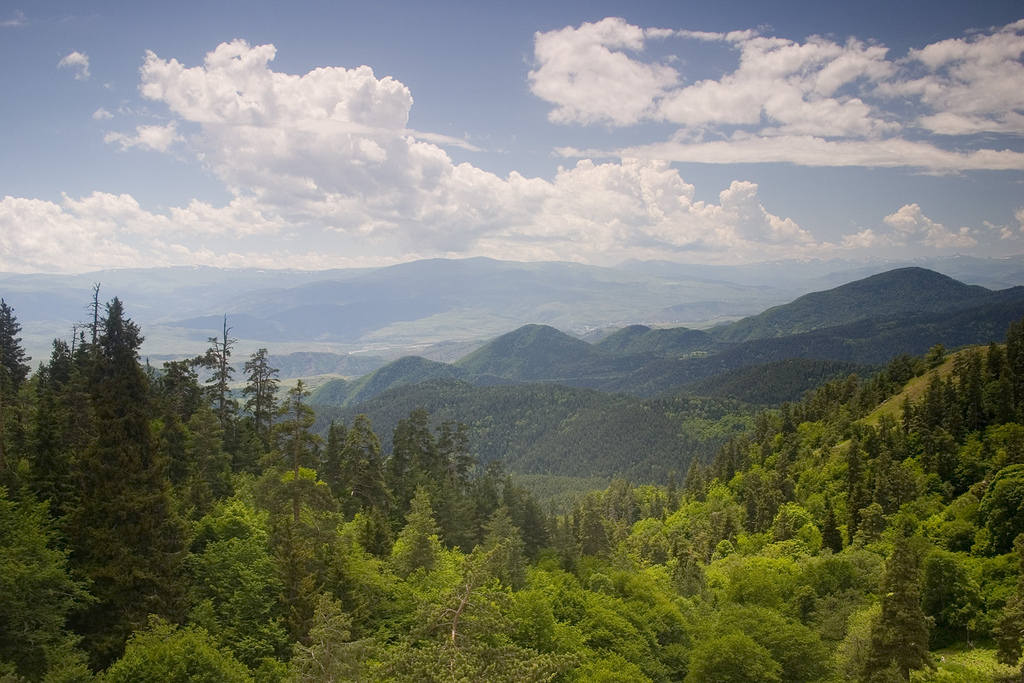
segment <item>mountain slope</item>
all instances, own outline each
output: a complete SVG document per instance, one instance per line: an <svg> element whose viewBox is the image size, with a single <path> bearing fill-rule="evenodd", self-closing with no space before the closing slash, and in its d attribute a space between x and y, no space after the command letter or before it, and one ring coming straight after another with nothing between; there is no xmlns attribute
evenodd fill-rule
<svg viewBox="0 0 1024 683"><path fill-rule="evenodd" d="M339 379L327 382L317 389L310 398L310 403L317 403L343 406L356 404L370 399L393 388L439 379L464 379L467 373L451 365L428 360L417 356L406 356L386 365L354 381Z"/></svg>
<svg viewBox="0 0 1024 683"><path fill-rule="evenodd" d="M785 336L853 323L867 318L888 317L908 313L932 313L970 308L990 301L995 293L980 286L966 285L947 276L920 267L910 267L888 271L831 289L804 295L790 303L771 308L762 313L712 330L712 336L721 341L736 342Z"/></svg>
<svg viewBox="0 0 1024 683"><path fill-rule="evenodd" d="M516 381L554 380L571 378L579 374L580 367L595 354L591 345L548 326L532 324L524 326L501 336L455 363L456 367L474 375L495 377Z"/></svg>

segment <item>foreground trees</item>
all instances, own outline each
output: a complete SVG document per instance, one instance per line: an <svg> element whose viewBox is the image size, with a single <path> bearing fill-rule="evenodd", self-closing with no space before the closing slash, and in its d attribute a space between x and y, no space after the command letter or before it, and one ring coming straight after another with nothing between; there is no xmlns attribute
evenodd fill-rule
<svg viewBox="0 0 1024 683"><path fill-rule="evenodd" d="M1014 393L1020 348L995 346L916 360L902 357L869 381L852 376L823 386L800 402L761 413L748 433L726 445L712 463L691 462L682 489L614 480L605 488L542 505L497 463L476 466L468 427L415 410L397 424L387 453L367 415L319 428L303 382L275 394L276 374L264 349L246 363L245 406L236 412L229 376L230 327L216 341L220 378L204 387L195 359L146 370L139 364L140 333L116 298L95 316L95 339L56 344L49 362L23 378L3 365L6 461L0 487L0 680L58 681L101 680L631 681L881 682L932 676L930 647L976 648L971 655L1005 662L1019 665L1024 624L1024 538L1020 502L1024 431ZM7 318L6 349L17 346L13 311ZM918 388L881 406L909 380Z"/></svg>

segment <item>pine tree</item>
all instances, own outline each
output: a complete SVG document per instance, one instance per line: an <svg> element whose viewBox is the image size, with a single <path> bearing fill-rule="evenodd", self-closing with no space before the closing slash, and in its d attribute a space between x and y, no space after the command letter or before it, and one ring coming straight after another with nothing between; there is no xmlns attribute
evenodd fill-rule
<svg viewBox="0 0 1024 683"><path fill-rule="evenodd" d="M21 345L21 338L17 336L21 328L11 308L0 297L0 478L4 477L7 467L7 434L5 428L5 414L11 410L19 390L29 373L27 362L30 358L26 355Z"/></svg>
<svg viewBox="0 0 1024 683"><path fill-rule="evenodd" d="M399 534L392 551L391 562L396 574L404 578L421 569L428 572L432 570L441 550L438 537L439 528L434 518L429 495L423 487L418 487L411 502L410 510L406 518L406 525Z"/></svg>
<svg viewBox="0 0 1024 683"><path fill-rule="evenodd" d="M1014 544L1014 549L1018 562L1018 572L1016 590L1007 600L993 633L998 646L997 658L1000 662L1011 665L1017 664L1021 659L1024 640L1024 533L1016 537ZM1021 664L1020 680L1024 682L1024 663Z"/></svg>
<svg viewBox="0 0 1024 683"><path fill-rule="evenodd" d="M865 672L868 679L884 672L894 664L905 681L909 678L909 672L931 664L928 647L929 639L930 619L926 617L922 608L918 557L911 544L912 522L906 519L896 519L897 532L892 552L887 562L882 588L881 615L872 632L870 651Z"/></svg>
<svg viewBox="0 0 1024 683"><path fill-rule="evenodd" d="M386 512L390 506L390 495L385 483L382 459L380 453L380 441L372 429L372 423L367 415L362 414L355 416L352 428L347 432L341 458L343 475L354 507L354 511L376 509Z"/></svg>
<svg viewBox="0 0 1024 683"><path fill-rule="evenodd" d="M847 504L847 543L852 544L860 525L861 517L861 509L871 503L864 478L863 451L858 440L854 437L849 444L847 456L847 473L846 482Z"/></svg>
<svg viewBox="0 0 1024 683"><path fill-rule="evenodd" d="M831 503L831 499L826 499L826 515L822 529L822 546L829 549L835 554L841 552L843 545L842 536L838 528L836 517Z"/></svg>
<svg viewBox="0 0 1024 683"><path fill-rule="evenodd" d="M310 430L316 420L313 409L303 401L310 395L301 379L288 393L285 402L279 410L279 415L282 419L275 427L274 432L278 446L277 457L288 464L293 474L292 483L293 514L295 523L299 522L303 487L299 469L312 463L313 448L318 438Z"/></svg>
<svg viewBox="0 0 1024 683"><path fill-rule="evenodd" d="M146 376L138 362L137 352L142 340L138 327L124 316L122 304L116 297L108 304L96 348L89 391L95 419L95 435L76 465L77 503L69 513L68 530L73 569L92 582L90 591L98 601L73 619L96 666L105 666L119 656L130 633L145 626L150 614L175 616L180 595L179 566L184 551L185 529L174 508L163 462L158 458L150 429L152 413Z"/></svg>
<svg viewBox="0 0 1024 683"><path fill-rule="evenodd" d="M267 448L270 444L270 433L276 408L276 392L279 381L277 377L279 370L270 366L268 360L268 353L266 348L261 348L251 356L244 366L244 371L247 377L247 383L242 392L247 398L245 408L252 416L255 432L264 443Z"/></svg>
<svg viewBox="0 0 1024 683"><path fill-rule="evenodd" d="M234 415L235 406L230 396L230 385L235 369L230 363L232 349L237 340L228 336L232 328L227 326L227 316L224 315L222 337L211 337L207 339L211 345L205 356L201 358L202 364L211 370L212 374L207 381L213 396L216 411L222 427L226 432L229 428L230 421Z"/></svg>

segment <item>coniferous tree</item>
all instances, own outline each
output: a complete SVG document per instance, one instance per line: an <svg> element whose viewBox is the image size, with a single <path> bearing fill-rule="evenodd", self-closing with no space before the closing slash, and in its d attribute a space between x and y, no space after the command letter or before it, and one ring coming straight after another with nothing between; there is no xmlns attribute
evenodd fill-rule
<svg viewBox="0 0 1024 683"><path fill-rule="evenodd" d="M21 346L21 338L17 336L21 328L11 308L0 297L0 477L4 477L7 467L7 430L5 426L9 421L5 414L10 412L22 384L28 376L29 370L27 363L29 359Z"/></svg>
<svg viewBox="0 0 1024 683"><path fill-rule="evenodd" d="M288 393L287 397L279 412L280 419L274 430L277 442L277 458L288 466L293 474L291 482L294 522L299 523L303 486L300 471L302 467L312 464L313 448L318 438L310 430L315 420L314 410L303 401L310 395L301 379Z"/></svg>
<svg viewBox="0 0 1024 683"><path fill-rule="evenodd" d="M251 356L244 366L244 371L247 377L247 383L242 392L247 398L244 408L251 414L255 432L267 448L270 444L270 435L274 415L276 411L276 392L279 381L277 377L279 370L270 366L268 360L268 353L266 348L261 348Z"/></svg>
<svg viewBox="0 0 1024 683"><path fill-rule="evenodd" d="M1024 641L1024 533L1015 538L1014 549L1018 563L1017 584L1014 592L1007 600L993 633L995 637L998 647L997 657L1000 662L1011 665L1015 665L1021 660ZM1024 681L1024 663L1021 664L1020 680Z"/></svg>
<svg viewBox="0 0 1024 683"><path fill-rule="evenodd" d="M849 443L847 455L847 471L846 482L847 504L847 543L852 544L860 525L861 517L861 509L867 506L870 502L864 478L863 451L858 440L855 438Z"/></svg>
<svg viewBox="0 0 1024 683"><path fill-rule="evenodd" d="M881 615L872 632L870 649L865 672L868 681L877 676L882 675L894 665L905 680L909 679L909 672L931 664L928 647L930 623L922 608L918 557L911 543L912 523L905 519L898 519L893 549L887 563L881 591Z"/></svg>
<svg viewBox="0 0 1024 683"><path fill-rule="evenodd" d="M826 506L826 515L822 529L822 546L829 549L835 554L841 552L843 545L842 536L839 530L834 510L830 499L827 499Z"/></svg>
<svg viewBox="0 0 1024 683"><path fill-rule="evenodd" d="M441 550L438 535L440 530L434 518L429 495L424 487L419 487L414 494L406 520L406 525L399 534L392 551L391 562L396 574L404 578L421 569L428 572L432 570Z"/></svg>
<svg viewBox="0 0 1024 683"><path fill-rule="evenodd" d="M361 414L355 417L351 428L347 432L341 458L343 475L350 501L349 507L353 513L362 510L378 509L386 512L390 506L389 493L385 483L383 465L380 453L380 441L372 429L372 423L367 415Z"/></svg>
<svg viewBox="0 0 1024 683"><path fill-rule="evenodd" d="M147 377L139 365L137 353L142 340L138 326L125 317L121 302L116 297L108 304L96 348L89 390L95 422L95 436L76 463L77 501L69 513L68 534L72 552L72 566L80 576L91 581L90 591L98 600L73 619L96 666L105 666L120 654L130 633L145 626L150 614L176 616L182 590L177 577L184 549L184 526L175 511L163 462L158 456L150 428L151 410Z"/></svg>
<svg viewBox="0 0 1024 683"><path fill-rule="evenodd" d="M230 421L234 415L235 405L230 396L230 385L235 369L230 363L232 349L237 340L228 336L232 328L227 326L227 316L224 315L222 337L211 337L207 339L211 345L205 356L201 358L202 364L211 370L211 375L207 381L214 399L215 409L223 430L228 431Z"/></svg>

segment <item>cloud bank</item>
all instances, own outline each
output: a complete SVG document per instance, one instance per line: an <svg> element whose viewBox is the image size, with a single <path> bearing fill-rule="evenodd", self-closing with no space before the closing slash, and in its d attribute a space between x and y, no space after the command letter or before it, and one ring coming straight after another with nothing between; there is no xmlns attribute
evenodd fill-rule
<svg viewBox="0 0 1024 683"><path fill-rule="evenodd" d="M620 153L677 161L712 163L784 162L817 166L915 167L931 172L1024 169L1024 154L981 137L951 149L939 137L993 133L1016 138L1024 134L1024 20L962 39L945 40L911 52L904 58L891 60L886 47L849 38L844 44L814 35L802 43L746 31L719 33L641 29L614 17L595 23L535 35L535 69L530 72L531 92L553 105L548 118L555 123L627 126L653 122L675 124L679 130L669 141L625 150ZM685 69L644 60L646 44L651 41L674 41L681 47L712 43L728 46L736 55L736 67L720 77L686 82Z"/></svg>
<svg viewBox="0 0 1024 683"><path fill-rule="evenodd" d="M918 166L931 171L1022 168L1020 153L995 149L943 149L928 139L907 139L908 129L943 135L959 127L1017 136L1020 89L1016 91L1024 23L961 41L945 41L893 62L884 47L851 40L841 44L815 37L802 44L745 31L725 35L639 28L617 18L536 35L536 67L528 74L532 91L553 105L548 118L561 125L640 125L651 122L675 124L679 132L668 141L619 151L614 158L569 149L564 155L582 157L549 180L511 173L505 178L450 158L444 148L452 139L408 129L413 93L393 77L378 78L369 66L318 68L298 76L272 70L276 47L236 41L219 45L194 67L148 51L142 64L140 93L163 120L117 129L118 118L101 108L91 116L111 127L103 139L122 154L169 154L206 168L233 196L221 207L197 201L165 210L145 209L132 196L101 193L56 202L10 197L0 200L0 270L77 272L110 267L193 264L311 269L389 263L427 257L487 256L518 260L564 260L611 264L633 257L731 263L785 257L825 256L888 245L951 250L978 244L971 228L948 229L929 218L913 203L831 244L816 238L809 229L765 206L756 183L739 178L720 191L716 202L700 201L671 161L736 162L769 161L819 165ZM673 42L726 45L738 54L738 68L718 78L688 83L676 65L643 61L647 44ZM916 99L926 111L909 120L877 104L898 97ZM984 99L966 91L996 87L977 74L988 63L1011 81ZM88 57L75 52L60 63L88 78Z"/></svg>

